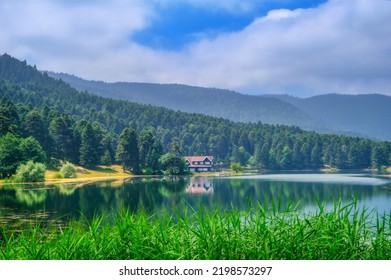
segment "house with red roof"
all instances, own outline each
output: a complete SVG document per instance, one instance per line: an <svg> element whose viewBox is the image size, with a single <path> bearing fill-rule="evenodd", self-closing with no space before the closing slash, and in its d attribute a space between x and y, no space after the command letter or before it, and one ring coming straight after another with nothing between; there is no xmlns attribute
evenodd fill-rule
<svg viewBox="0 0 391 280"><path fill-rule="evenodd" d="M185 160L190 172L208 172L212 171L212 170L214 163L213 161L215 157L211 156L185 156Z"/></svg>

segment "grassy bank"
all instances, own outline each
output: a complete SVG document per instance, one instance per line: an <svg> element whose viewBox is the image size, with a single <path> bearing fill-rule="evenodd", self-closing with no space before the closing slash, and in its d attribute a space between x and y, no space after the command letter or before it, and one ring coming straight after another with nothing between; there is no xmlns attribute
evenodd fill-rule
<svg viewBox="0 0 391 280"><path fill-rule="evenodd" d="M56 174L60 170L47 170L45 176L45 181L50 183L53 182L68 182L77 181L94 180L113 179L117 179L131 177L132 175L124 172L121 166L117 165L113 165L111 166L99 166L92 169L83 168L79 168L77 174L77 178L56 178Z"/></svg>
<svg viewBox="0 0 391 280"><path fill-rule="evenodd" d="M110 166L100 166L90 169L79 167L76 178L57 178L57 174L59 173L59 170L50 169L46 171L45 176L45 182L41 182L46 184L57 183L78 182L93 181L97 181L113 179L120 179L132 177L132 175L128 173L125 173L120 165L114 165ZM4 179L0 179L0 185L9 184L30 184L28 183L14 182L11 180Z"/></svg>
<svg viewBox="0 0 391 280"><path fill-rule="evenodd" d="M97 259L213 259L294 259L311 260L329 259L333 260L368 259L391 259L391 224L389 215L373 217L368 210L357 210L354 203L344 207L337 204L332 211L326 211L321 207L314 213L305 215L289 211L281 213L274 211L268 212L257 206L246 212L237 211L208 213L202 209L181 214L163 213L157 217L142 213L133 214L125 211L117 214L113 217L105 216L95 218L92 222L71 222L67 228L47 228L33 227L22 232L2 232L0 236L0 259L86 259L90 260ZM111 223L104 222L110 217Z"/></svg>

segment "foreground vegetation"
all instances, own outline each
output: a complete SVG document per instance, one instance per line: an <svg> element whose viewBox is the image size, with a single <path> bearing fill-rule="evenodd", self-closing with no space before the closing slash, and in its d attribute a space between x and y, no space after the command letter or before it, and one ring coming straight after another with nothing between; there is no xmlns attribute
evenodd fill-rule
<svg viewBox="0 0 391 280"><path fill-rule="evenodd" d="M266 211L262 206L255 206L247 211L216 211L210 214L203 209L189 210L183 214L166 212L159 215L149 215L145 213L132 213L124 211L113 216L108 215L97 217L90 222L72 221L64 228L35 226L20 232L2 230L0 237L0 259L106 259L224 259L291 259L314 260L329 259L334 260L391 259L391 224L390 215L378 215L366 209L362 210L358 209L356 203L345 206L335 204L334 209L326 211L323 206L319 206L318 210L308 214L297 213L292 206L282 213L276 210Z"/></svg>

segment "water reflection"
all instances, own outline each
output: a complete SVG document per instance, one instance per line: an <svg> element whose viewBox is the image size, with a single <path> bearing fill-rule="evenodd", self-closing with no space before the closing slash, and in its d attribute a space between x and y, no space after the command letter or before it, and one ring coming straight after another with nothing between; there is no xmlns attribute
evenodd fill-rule
<svg viewBox="0 0 391 280"><path fill-rule="evenodd" d="M34 205L39 205L44 203L46 199L47 194L46 190L42 188L37 188L39 189L16 189L15 197L20 204L29 206L30 207Z"/></svg>
<svg viewBox="0 0 391 280"><path fill-rule="evenodd" d="M317 205L317 201L332 202L339 200L343 202L350 202L355 196L361 204L371 208L375 208L381 212L391 210L391 201L390 180L373 180L367 177L352 177L352 183L348 183L348 177L330 177L326 180L315 179L301 174L301 179L287 180L287 176L273 177L256 177L208 178L204 177L171 179L163 178L157 178L143 179L137 178L124 181L113 181L89 183L84 185L76 184L65 184L45 186L41 185L30 186L18 185L0 187L0 224L7 226L19 226L24 222L44 222L48 221L65 222L69 219L91 219L95 214L108 213L126 208L133 212L141 210L151 213L157 213L162 210L176 209L180 211L190 206L196 209L200 204L207 209L237 209L244 210L248 209L249 205L259 203L264 206L278 205L283 210L287 205L299 203L301 209L307 209Z"/></svg>
<svg viewBox="0 0 391 280"><path fill-rule="evenodd" d="M213 185L213 181L211 178L205 177L191 177L189 181L188 185L186 189L186 193L193 194L213 194L214 190Z"/></svg>

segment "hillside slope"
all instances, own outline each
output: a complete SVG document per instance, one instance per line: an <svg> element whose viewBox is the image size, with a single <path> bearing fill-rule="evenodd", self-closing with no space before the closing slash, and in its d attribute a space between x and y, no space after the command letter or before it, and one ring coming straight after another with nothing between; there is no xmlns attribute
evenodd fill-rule
<svg viewBox="0 0 391 280"><path fill-rule="evenodd" d="M274 97L245 95L229 90L210 88L205 88L185 85L173 84L129 83L121 82L113 83L109 83L97 81L88 81L68 74L60 73L47 72L48 75L54 78L63 80L80 91L87 91L100 96L146 104L159 106L191 113L199 113L228 119L233 121L248 122L256 122L260 121L264 123L273 124L296 125L308 130L320 130L323 132L331 132L326 127L310 117L299 109L291 104Z"/></svg>
<svg viewBox="0 0 391 280"><path fill-rule="evenodd" d="M199 113L241 122L257 122L298 126L303 129L315 131L319 133L331 133L366 137L384 140L391 140L391 133L388 125L383 120L390 116L388 109L390 97L378 95L355 96L347 95L326 95L303 99L284 95L263 95L259 96L247 95L228 90L175 84L129 83L122 82L110 83L98 81L88 81L72 75L61 73L46 72L49 76L64 81L80 91L86 91L100 96L158 106L190 113Z"/></svg>
<svg viewBox="0 0 391 280"><path fill-rule="evenodd" d="M339 130L353 131L363 135L367 135L380 140L391 140L391 109L391 96L376 94L353 95L331 94L326 94L303 99L290 96L274 96L295 106L310 116L330 125L330 126Z"/></svg>
<svg viewBox="0 0 391 280"><path fill-rule="evenodd" d="M55 141L57 148L49 145L49 149L69 150L69 159L75 152L79 152L81 158L83 139L91 140L90 136L86 137L88 122L92 123L92 130L96 127L96 135L103 133L98 146L105 145L115 149L118 143L118 137L125 128L132 128L140 135L147 130L155 135L165 151L173 150L184 155L213 155L217 162L228 164L236 161L243 165L249 164L268 169L305 169L318 168L327 165L343 169L352 169L373 167L377 168L390 165L391 142L375 142L362 138L332 135L322 135L312 132L303 131L297 127L256 123L242 123L200 114L180 112L165 108L96 96L92 94L78 91L62 81L54 79L21 61L5 54L0 57L0 118L5 125L2 130L4 135L15 128L20 127L18 135L27 134L26 125L27 116L34 110L41 116L43 132L54 139L59 136L61 141ZM84 126L84 130L78 133L78 126ZM8 138L3 138L5 144Z"/></svg>

